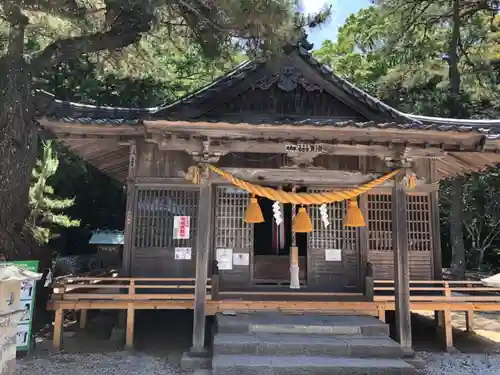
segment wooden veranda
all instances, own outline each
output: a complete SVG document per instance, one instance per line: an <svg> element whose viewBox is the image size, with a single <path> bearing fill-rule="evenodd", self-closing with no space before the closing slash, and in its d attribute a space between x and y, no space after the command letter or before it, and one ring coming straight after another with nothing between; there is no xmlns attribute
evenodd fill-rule
<svg viewBox="0 0 500 375"><path fill-rule="evenodd" d="M117 277L105 278L80 277L78 278L62 278L54 288L54 293L49 305L55 312L53 346L57 349L61 349L64 312L70 310L80 311L80 328L85 328L88 310L121 310L126 312L126 347L133 348L135 310L191 310L195 308L194 279L170 278L150 278L146 279ZM360 314L376 316L385 322L387 311L395 311L395 282L391 280L377 280L370 276L365 278L365 292L354 296L349 293L322 293L291 291L222 292L218 291L218 275L214 274L207 282L205 296L204 309L205 315L214 315L219 312L230 311L234 312L243 311L247 312L270 311L296 313L312 312L326 314ZM453 341L451 312L465 312L467 331L474 331L474 312L488 311L500 311L500 288L485 287L481 281L410 280L409 299L411 312L428 311L438 311L436 324L443 332L445 348L453 348Z"/></svg>

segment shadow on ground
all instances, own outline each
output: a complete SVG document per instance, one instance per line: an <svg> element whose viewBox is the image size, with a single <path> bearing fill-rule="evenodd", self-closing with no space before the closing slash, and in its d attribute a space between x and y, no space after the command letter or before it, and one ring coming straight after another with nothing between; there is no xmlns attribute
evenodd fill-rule
<svg viewBox="0 0 500 375"><path fill-rule="evenodd" d="M187 351L191 345L192 335L192 311L167 311L137 311L135 322L134 349L138 352L162 358L172 364L179 364L183 352ZM117 312L107 311L90 315L87 327L81 331L76 325L66 328L63 341L63 348L65 352L74 353L87 353L114 352L122 349L124 340L110 340L111 329L116 320ZM412 318L414 347L415 351L438 352L443 351L444 340L436 329L433 320L421 315L413 314ZM454 339L455 347L460 351L466 353L496 353L500 352L498 343L473 333L454 330ZM38 344L35 355L50 349L50 342L46 341ZM387 321L391 327L391 334L394 335L395 329L394 314L387 313ZM207 344L210 337L209 333L213 319L209 318L207 326Z"/></svg>

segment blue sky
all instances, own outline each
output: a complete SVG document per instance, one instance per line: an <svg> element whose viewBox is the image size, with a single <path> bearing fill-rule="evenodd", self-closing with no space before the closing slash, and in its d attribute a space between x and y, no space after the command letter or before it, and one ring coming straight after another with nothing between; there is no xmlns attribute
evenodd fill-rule
<svg viewBox="0 0 500 375"><path fill-rule="evenodd" d="M332 15L328 24L324 25L321 29L313 30L310 34L308 40L314 44L314 48L320 48L323 40L335 40L337 36L337 30L345 21L350 14L358 12L361 9L370 5L370 0L302 0L302 5L304 13L313 13L319 10L325 4L332 4Z"/></svg>

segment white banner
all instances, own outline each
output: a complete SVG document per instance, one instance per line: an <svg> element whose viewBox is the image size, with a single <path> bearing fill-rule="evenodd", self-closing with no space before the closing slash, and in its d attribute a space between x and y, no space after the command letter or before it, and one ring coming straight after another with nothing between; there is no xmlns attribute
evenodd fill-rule
<svg viewBox="0 0 500 375"><path fill-rule="evenodd" d="M216 259L218 263L218 269L221 270L232 270L233 266L233 250L229 248L220 248L216 250Z"/></svg>
<svg viewBox="0 0 500 375"><path fill-rule="evenodd" d="M188 216L174 216L173 233L173 239L189 239L190 237L190 217Z"/></svg>

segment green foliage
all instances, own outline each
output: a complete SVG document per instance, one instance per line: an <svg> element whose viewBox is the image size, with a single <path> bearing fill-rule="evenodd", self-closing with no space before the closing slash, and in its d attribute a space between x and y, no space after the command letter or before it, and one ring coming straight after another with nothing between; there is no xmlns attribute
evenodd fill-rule
<svg viewBox="0 0 500 375"><path fill-rule="evenodd" d="M382 1L382 6L372 6L351 16L340 30L337 42L325 42L320 50L315 52L318 58L332 66L335 71L388 103L404 111L426 115L445 116L450 115L447 104L448 90L448 65L445 58L448 51L448 42L450 35L450 4L446 1L429 1L409 2L401 0ZM496 118L500 113L500 97L497 85L499 79L497 65L499 47L498 32L499 15L492 19L489 10L479 10L472 15L464 19L461 28L459 55L460 59L459 65L462 84L461 102L471 117L482 118Z"/></svg>
<svg viewBox="0 0 500 375"><path fill-rule="evenodd" d="M449 102L449 68L448 57L453 23L451 9L453 2L441 0L421 0L417 1L397 0L384 0L349 17L346 23L340 28L337 42L325 41L320 49L315 52L316 57L332 67L335 72L389 104L405 112L434 116L449 116L451 112ZM468 116L475 118L498 118L500 114L499 70L500 40L500 17L492 1L460 2L458 65L461 83L460 102ZM485 261L496 266L500 263L497 257L490 258L500 246L500 207L498 201L500 190L500 175L498 167L485 172L474 174L465 179L462 200L465 241L469 266L477 268L484 267ZM450 259L450 244L449 231L452 185L450 181L441 182L440 192L442 247L447 250L444 255L445 262Z"/></svg>
<svg viewBox="0 0 500 375"><path fill-rule="evenodd" d="M41 159L37 160L36 166L32 172L33 181L29 191L30 214L26 222L26 226L39 244L45 244L55 237L57 228L62 228L77 227L81 224L79 220L72 220L62 212L74 205L74 199L62 199L55 196L53 187L49 185L49 179L55 175L58 169L59 163L57 155L54 152L50 141L43 144L43 155Z"/></svg>

